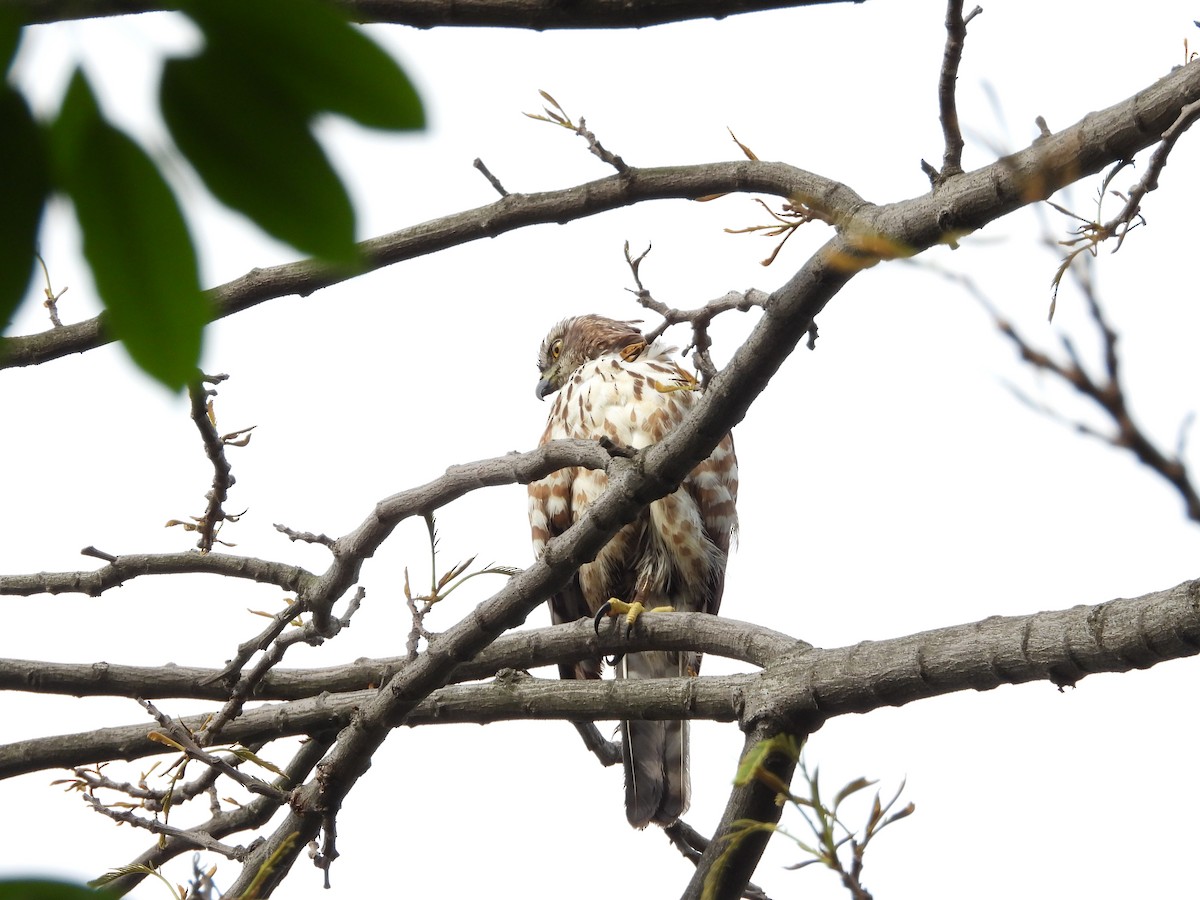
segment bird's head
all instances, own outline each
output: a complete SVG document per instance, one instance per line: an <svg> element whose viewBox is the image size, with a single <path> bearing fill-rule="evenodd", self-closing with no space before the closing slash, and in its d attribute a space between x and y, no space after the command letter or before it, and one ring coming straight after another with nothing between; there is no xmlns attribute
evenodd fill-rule
<svg viewBox="0 0 1200 900"><path fill-rule="evenodd" d="M540 346L537 363L539 379L535 392L539 400L561 388L574 371L587 362L608 354L618 353L645 341L635 322L619 321L596 315L583 315L562 320L552 328Z"/></svg>

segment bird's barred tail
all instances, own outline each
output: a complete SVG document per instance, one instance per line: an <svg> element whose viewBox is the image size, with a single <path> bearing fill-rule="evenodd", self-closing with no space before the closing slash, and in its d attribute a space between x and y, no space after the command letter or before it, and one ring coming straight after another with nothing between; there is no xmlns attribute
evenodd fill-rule
<svg viewBox="0 0 1200 900"><path fill-rule="evenodd" d="M626 811L630 825L640 829L653 822L664 826L675 821L687 810L690 798L689 753L689 723L685 721L624 721L622 725L622 749L625 774ZM626 655L617 667L618 678L640 678L674 677L683 674L680 653L656 651Z"/></svg>

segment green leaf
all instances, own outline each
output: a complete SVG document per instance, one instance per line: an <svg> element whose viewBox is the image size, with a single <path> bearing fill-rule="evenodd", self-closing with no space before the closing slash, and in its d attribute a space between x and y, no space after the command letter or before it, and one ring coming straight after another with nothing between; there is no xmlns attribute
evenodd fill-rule
<svg viewBox="0 0 1200 900"><path fill-rule="evenodd" d="M768 758L772 753L781 753L794 760L799 758L802 743L790 734L778 734L771 738L760 741L748 750L740 762L734 781L735 786L743 787L764 772Z"/></svg>
<svg viewBox="0 0 1200 900"><path fill-rule="evenodd" d="M203 326L211 316L210 306L200 289L196 253L177 201L152 159L131 139L104 119L86 76L76 70L50 134L56 183L73 201L83 237L83 249L108 316L106 324L141 368L168 387L179 391L194 376L199 359Z"/></svg>
<svg viewBox="0 0 1200 900"><path fill-rule="evenodd" d="M353 265L359 257L354 241L354 211L346 190L310 130L306 114L283 96L275 96L257 86L249 89L240 63L219 46L210 46L201 56L167 61L161 81L161 102L164 118L178 147L188 158L213 194L227 205L246 214L266 232L306 253L346 265Z"/></svg>
<svg viewBox="0 0 1200 900"><path fill-rule="evenodd" d="M866 779L865 777L859 777L846 785L838 792L834 799L833 808L836 811L842 802L848 797L859 791L876 783L875 781Z"/></svg>
<svg viewBox="0 0 1200 900"><path fill-rule="evenodd" d="M216 197L245 214L267 232L307 253L350 267L359 260L354 242L354 214L349 195L311 131L314 116L326 112L339 113L367 126L396 129L424 127L424 116L418 95L403 71L380 47L351 25L332 4L318 0L191 0L183 8L205 32L206 48L199 56L167 61L159 95L164 116L176 142Z"/></svg>
<svg viewBox="0 0 1200 900"><path fill-rule="evenodd" d="M230 752L243 761L250 761L282 777L287 777L285 771L275 764L259 756L248 748L239 746L231 749Z"/></svg>
<svg viewBox="0 0 1200 900"><path fill-rule="evenodd" d="M4 212L0 216L0 333L5 330L16 307L26 292L34 266L39 226L49 185L45 141L24 97L9 85L0 83L0 146L0 197L4 198Z"/></svg>
<svg viewBox="0 0 1200 900"><path fill-rule="evenodd" d="M341 11L324 0L190 0L182 9L204 30L208 47L219 52L223 59L234 62L243 85L274 99L289 98L295 105L311 114L326 111L342 114L367 127L390 129L417 129L425 127L424 113L418 94L403 70L381 47L349 23Z"/></svg>
<svg viewBox="0 0 1200 900"><path fill-rule="evenodd" d="M156 877L164 884L171 896L178 896L174 887L157 869L143 864L128 864L113 869L98 877L88 882L88 886L93 888L102 889L128 875L143 875ZM111 897L112 893L101 893L101 897Z"/></svg>
<svg viewBox="0 0 1200 900"><path fill-rule="evenodd" d="M24 879L20 880L0 880L0 900L94 900L103 895L80 885L57 881L34 879Z"/></svg>
<svg viewBox="0 0 1200 900"><path fill-rule="evenodd" d="M22 34L22 29L18 13L8 7L0 8L0 71L7 73L15 57Z"/></svg>

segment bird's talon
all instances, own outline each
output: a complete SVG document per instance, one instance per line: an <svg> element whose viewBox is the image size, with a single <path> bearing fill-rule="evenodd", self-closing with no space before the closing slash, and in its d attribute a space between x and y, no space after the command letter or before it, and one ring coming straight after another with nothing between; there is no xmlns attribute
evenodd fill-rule
<svg viewBox="0 0 1200 900"><path fill-rule="evenodd" d="M645 339L629 344L620 351L620 355L623 361L628 363L636 360L647 348L647 344Z"/></svg>
<svg viewBox="0 0 1200 900"><path fill-rule="evenodd" d="M624 617L628 629L632 628L640 616L646 613L667 612L675 612L674 607L666 605L654 607L648 609L639 601L628 603L617 598L611 598L599 607L593 619L595 631L598 635L601 622L606 618ZM604 662L613 668L625 657L624 652L620 652L605 658Z"/></svg>
<svg viewBox="0 0 1200 900"><path fill-rule="evenodd" d="M639 601L628 603L617 598L611 598L599 607L594 617L594 628L598 635L602 619L621 616L625 618L627 627L633 627L638 619L645 613L670 612L676 611L673 606L665 605L647 608Z"/></svg>
<svg viewBox="0 0 1200 900"><path fill-rule="evenodd" d="M689 391L695 391L700 389L700 383L692 374L676 364L675 368L677 375L670 384L664 384L652 379L651 383L654 388L661 393L669 393L682 390Z"/></svg>
<svg viewBox="0 0 1200 900"><path fill-rule="evenodd" d="M612 601L610 600L601 605L593 617L595 633L599 634L600 625L603 620L610 615L610 606Z"/></svg>

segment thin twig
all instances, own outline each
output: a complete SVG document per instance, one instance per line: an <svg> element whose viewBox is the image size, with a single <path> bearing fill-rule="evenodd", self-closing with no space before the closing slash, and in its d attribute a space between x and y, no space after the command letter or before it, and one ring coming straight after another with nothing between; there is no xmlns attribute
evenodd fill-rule
<svg viewBox="0 0 1200 900"><path fill-rule="evenodd" d="M547 91L539 91L540 96L550 105L542 107L545 114L524 113L527 117L557 125L574 132L587 142L589 151L602 161L611 166L620 174L627 174L630 168L621 156L613 153L603 146L594 133L587 128L586 120L581 116L577 125L557 101Z"/></svg>
<svg viewBox="0 0 1200 900"><path fill-rule="evenodd" d="M709 323L719 314L734 309L745 312L754 307L765 307L769 295L757 289L750 289L744 292L731 291L722 297L710 301L700 308L689 310L679 310L657 301L643 283L640 272L641 265L650 251L650 247L637 256L632 256L628 242L624 246L625 258L636 285L634 293L640 305L662 316L663 322L645 335L647 343L651 343L663 334L670 326L686 322L692 326L692 339L684 353L694 350L692 360L701 375L702 385L707 385L708 381L718 373L710 355L711 341L708 332Z"/></svg>
<svg viewBox="0 0 1200 900"><path fill-rule="evenodd" d="M328 547L332 547L335 539L323 533L317 534L310 532L303 532L292 529L282 524L276 523L273 528L285 535L293 542L299 541L308 543L319 544Z"/></svg>
<svg viewBox="0 0 1200 900"><path fill-rule="evenodd" d="M1157 188L1159 178L1177 141L1200 117L1200 100L1184 106L1177 119L1162 135L1162 139L1152 154L1142 178L1129 190L1124 207L1102 228L1108 233L1118 235L1118 248L1140 212L1140 204L1145 195ZM1124 227L1118 234L1118 229Z"/></svg>
<svg viewBox="0 0 1200 900"><path fill-rule="evenodd" d="M64 327L58 313L57 302L69 288L64 287L61 291L56 292L53 290L48 267L40 253L35 254L45 279L45 286L43 290L45 297L43 304L48 311L53 328L60 328Z"/></svg>
<svg viewBox="0 0 1200 900"><path fill-rule="evenodd" d="M258 828L265 824L278 809L280 804L272 798L258 796L248 803L229 810L216 810L208 821L196 826L187 833L200 832L218 840L225 836ZM117 895L123 895L137 885L146 875L146 869L156 869L177 856L192 849L194 845L185 835L178 839L168 836L158 841L129 865L121 868L125 873L106 884ZM272 782L281 789L289 789L305 779L333 742L333 734L309 738L298 750L286 767L284 775Z"/></svg>
<svg viewBox="0 0 1200 900"><path fill-rule="evenodd" d="M1057 360L1049 353L1034 346L999 311L974 280L968 276L931 267L927 268L960 285L972 295L991 316L996 327L1015 348L1023 361L1037 371L1046 373L1096 405L1112 423L1113 430L1106 433L1085 422L1071 418L1029 398L1014 387L1009 387L1016 397L1036 411L1074 429L1077 433L1098 439L1115 448L1130 451L1142 463L1174 487L1183 500L1187 517L1200 524L1200 494L1183 459L1178 441L1174 455L1161 450L1133 419L1122 378L1117 335L1104 314L1090 270L1090 257L1082 256L1069 270L1079 286L1091 319L1100 336L1104 361L1104 374L1098 378L1089 372L1069 339L1062 339L1066 362Z"/></svg>
<svg viewBox="0 0 1200 900"><path fill-rule="evenodd" d="M330 871L332 864L341 855L336 847L337 834L336 821L336 815L331 812L323 817L321 827L321 841L319 849L313 854L313 864L324 872L324 888L327 890L331 888Z"/></svg>
<svg viewBox="0 0 1200 900"><path fill-rule="evenodd" d="M725 227L724 232L731 234L757 234L770 238L781 237L769 254L759 264L765 267L774 263L789 238L798 232L799 227L815 219L824 220L813 209L802 203L783 202L780 212L776 212L764 201L758 198L753 199L769 214L774 221L768 224L754 225L738 228Z"/></svg>
<svg viewBox="0 0 1200 900"><path fill-rule="evenodd" d="M503 186L499 180L488 168L479 157L473 161L473 166L482 173L495 190L499 193L501 197L505 197L510 194Z"/></svg>
<svg viewBox="0 0 1200 900"><path fill-rule="evenodd" d="M216 542L231 546L217 537L225 521L236 522L242 514L229 514L222 508L230 489L236 481L225 453L225 446L244 446L249 443L253 426L222 435L217 430L212 398L216 396L216 391L205 387L206 383L216 385L228 379L228 375L201 375L189 387L191 417L199 430L206 454L214 470L212 485L205 497L207 503L205 511L200 517L191 517L191 523L176 519L168 521L167 526L183 526L185 530L198 532L197 548L203 553L209 553Z"/></svg>
<svg viewBox="0 0 1200 900"><path fill-rule="evenodd" d="M143 700L142 705L156 719L168 738L187 756L221 772L252 793L270 797L281 803L287 802L288 796L286 792L259 778L242 772L226 760L205 750L197 743L188 729L159 710L149 701Z"/></svg>
<svg viewBox="0 0 1200 900"><path fill-rule="evenodd" d="M94 810L118 822L145 829L157 835L173 837L194 847L216 853L235 861L241 861L246 853L246 848L240 846L232 847L222 843L200 829L184 829L169 825L156 819L148 819L138 815L131 810L119 810L109 807L93 796L85 795L84 799Z"/></svg>
<svg viewBox="0 0 1200 900"><path fill-rule="evenodd" d="M1183 107L1173 123L1162 132L1160 141L1151 156L1142 178L1125 194L1115 190L1110 192L1125 201L1121 209L1108 221L1100 222L1100 207L1116 174L1132 164L1132 158L1120 159L1104 177L1100 188L1095 219L1089 219L1074 213L1059 204L1048 201L1049 205L1079 223L1070 233L1071 237L1057 243L1071 248L1063 258L1052 280L1052 297L1048 315L1052 321L1055 311L1058 291L1061 281L1076 261L1085 255L1096 256L1100 244L1111 238L1116 238L1115 252L1120 249L1129 233L1146 222L1141 212L1141 203L1146 194L1158 188L1158 180L1177 141L1200 117L1200 100Z"/></svg>
<svg viewBox="0 0 1200 900"><path fill-rule="evenodd" d="M249 659L242 654L265 648L264 652L247 673L242 674L230 692L229 700L197 736L199 743L206 745L216 741L225 725L240 715L246 701L251 698L268 673L281 661L288 647L301 641L315 647L350 625L350 619L358 609L365 594L365 589L359 585L343 616L331 618L332 634L318 634L311 623L304 623L286 634L281 633L289 623L294 623L303 606L298 600L273 617L271 626L258 638L239 647L238 670ZM221 673L226 680L235 670L228 666Z"/></svg>
<svg viewBox="0 0 1200 900"><path fill-rule="evenodd" d="M938 86L940 118L945 144L941 172L937 171L922 159L922 168L930 178L931 186L935 188L962 173L962 153L964 145L956 104L956 84L966 36L966 24L983 11L979 6L963 17L963 0L949 0L945 23L947 34Z"/></svg>

